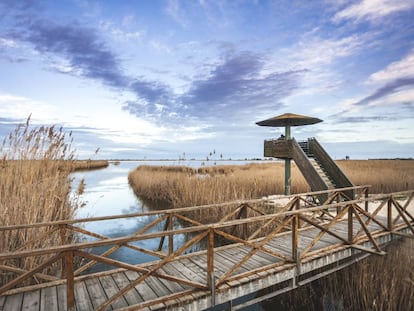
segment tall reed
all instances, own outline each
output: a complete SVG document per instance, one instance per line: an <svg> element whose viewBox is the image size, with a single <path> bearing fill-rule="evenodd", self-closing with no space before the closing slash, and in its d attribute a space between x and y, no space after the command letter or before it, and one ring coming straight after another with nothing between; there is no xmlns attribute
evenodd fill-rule
<svg viewBox="0 0 414 311"><path fill-rule="evenodd" d="M377 256L373 255L344 269L283 295L279 296L271 301L263 302L262 307L266 310L359 310L389 311L414 310L414 240L405 239L404 241L394 242L385 249L387 253L385 256Z"/></svg>
<svg viewBox="0 0 414 311"><path fill-rule="evenodd" d="M71 133L67 138L61 127L57 130L54 126L48 127L31 128L28 119L26 123L18 126L15 130L6 137L0 147L0 227L5 226L71 219L80 202L78 196L71 196L71 181L69 175L73 168L74 152L71 147ZM0 252L12 252L19 248L30 249L55 245L57 241L66 243L71 242L72 236L66 236L66 240L62 242L62 237L58 233L46 234L47 228L27 229L0 231ZM42 257L31 257L26 259L20 259L6 263L26 270L31 269L46 259ZM13 275L3 272L0 278L0 284ZM43 237L35 241L36 237Z"/></svg>
<svg viewBox="0 0 414 311"><path fill-rule="evenodd" d="M283 193L284 185L278 181L284 180L283 163L272 163L270 164L253 164L228 166L206 167L195 169L187 167L177 167L139 166L129 174L129 182L136 195L140 198L158 204L166 204L172 207L192 206L225 202L236 200L257 198L271 194ZM292 171L293 180L292 191L297 193L308 191L309 188L298 170L294 167Z"/></svg>
<svg viewBox="0 0 414 311"><path fill-rule="evenodd" d="M140 198L155 204L163 204L172 207L179 207L218 203L235 200L257 198L264 196L284 193L284 162L273 162L272 163L203 167L197 169L183 166L139 166L129 174L129 182L136 195ZM339 166L355 185L372 185L370 193L391 192L414 189L414 160L368 160L352 161L337 161ZM310 191L309 187L297 167L293 163L292 170L292 182L291 193L298 193Z"/></svg>

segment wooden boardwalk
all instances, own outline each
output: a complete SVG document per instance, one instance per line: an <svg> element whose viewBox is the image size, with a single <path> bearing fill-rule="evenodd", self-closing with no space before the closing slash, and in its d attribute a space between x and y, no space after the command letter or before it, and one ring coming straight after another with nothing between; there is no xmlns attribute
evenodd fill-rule
<svg viewBox="0 0 414 311"><path fill-rule="evenodd" d="M277 284L277 289L267 298L295 288L346 266L371 254L383 255L382 247L393 239L408 236L414 237L414 219L407 209L413 197L413 191L402 194L388 195L370 200L366 198L341 202L337 192L327 204L320 206L307 204L309 196L296 196L278 213L230 220L229 214L242 214L243 207L253 205L241 204L218 223L202 225L193 220L193 227L171 230L169 218L165 218L165 231L161 233L144 233L133 235L135 239L166 237L172 245L172 235L184 232L193 232L192 238L178 248L169 247L169 253L158 261L134 266L112 260L105 256L89 255L79 250L91 247L91 242L80 243L76 246L57 247L46 250L31 250L35 255L59 253L68 265L68 258L62 255L71 251L72 255L117 265L120 269L99 273L76 276L76 271L69 269L65 278L50 281L20 289L6 284L0 287L0 310L68 310L68 300L74 299L73 310L144 310L173 309L202 310L218 304L226 303ZM256 238L258 230L248 237L239 238L223 229L260 221L261 228L277 223L264 237ZM128 245L133 239L129 237L116 239L100 238L97 245ZM182 251L205 237L207 243L206 250L187 254ZM236 243L220 247L214 247L214 234L228 238ZM0 253L0 262L14 256ZM21 251L20 256L26 256L29 251ZM396 197L403 197L404 201L397 201ZM30 274L40 273L40 269ZM69 289L73 285L73 295ZM7 270L2 264L0 269ZM301 206L301 202L308 206Z"/></svg>

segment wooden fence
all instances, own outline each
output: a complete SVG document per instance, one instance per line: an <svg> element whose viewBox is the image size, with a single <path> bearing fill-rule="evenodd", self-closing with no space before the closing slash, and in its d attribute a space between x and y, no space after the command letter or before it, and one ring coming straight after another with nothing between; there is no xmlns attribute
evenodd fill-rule
<svg viewBox="0 0 414 311"><path fill-rule="evenodd" d="M147 278L151 276L175 282L190 287L189 292L195 289L214 293L230 281L248 277L253 274L288 263L300 266L301 263L318 254L314 247L323 236L328 235L337 241L329 248L348 247L372 254L385 254L374 238L386 232L405 237L414 237L414 218L407 210L414 196L414 190L388 194L368 196L369 185L294 195L290 196L287 204L277 207L270 198L167 210L43 223L0 227L0 234L11 232L31 232L33 238L27 243L9 251L0 253L0 296L8 295L53 285L66 284L67 304L68 311L75 305L74 283L88 277L87 271L100 262L114 267L140 273L137 278L99 306L98 310L103 310ZM83 224L119 219L137 219L150 216L155 218L131 235L119 237L110 237L84 229ZM159 270L166 264L184 257L194 256L203 254L206 267L205 281L189 280ZM244 257L221 275L217 277L214 257L218 241L229 243L238 243L251 249ZM157 257L158 260L145 264L134 265L108 257L121 248L128 248L133 251ZM272 265L263 266L251 271L239 273L238 269L259 251L277 259ZM274 237L282 233L290 235L291 251L289 255L271 250L267 245ZM195 213L208 210L221 211L225 214L212 223L204 223L193 217ZM316 237L299 250L298 245L301 235L301 229L309 227L317 228L320 232ZM159 242L157 249L147 249L132 243L155 239ZM332 228L340 221L347 222L347 236L336 233ZM34 266L29 269L20 268L19 263L29 258L36 258ZM174 237L183 234L188 237L180 245L174 245ZM33 247L44 239L51 239L55 242L45 247ZM317 196L322 193L328 194L327 202L318 202ZM352 190L356 193L356 199L351 200L344 194ZM200 248L200 242L204 243L204 250L193 252L194 247ZM369 229L370 223L375 223L379 229L374 231ZM75 237L75 242L70 244L65 243L70 236ZM100 247L107 248L101 253L95 252ZM370 242L371 247L363 246L363 242ZM403 227L408 229L409 233L400 232ZM360 224L356 230L355 223Z"/></svg>

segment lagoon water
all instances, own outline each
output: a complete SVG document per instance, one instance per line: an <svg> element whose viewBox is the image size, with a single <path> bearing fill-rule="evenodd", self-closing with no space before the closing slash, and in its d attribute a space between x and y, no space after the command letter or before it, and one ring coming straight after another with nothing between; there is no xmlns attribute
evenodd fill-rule
<svg viewBox="0 0 414 311"><path fill-rule="evenodd" d="M144 212L149 211L152 209L136 198L128 183L128 173L140 165L183 165L197 167L202 166L202 161L170 161L166 162L156 161L122 161L117 165L111 163L107 168L89 171L84 171L73 173L73 184L75 190L82 177L85 182L85 191L81 198L86 204L76 212L76 218L82 218L106 216ZM85 223L82 227L87 230L101 234L110 237L116 237L130 235L154 220L156 216L146 216L146 217L94 222ZM155 257L134 251L123 247L108 257L133 264L142 263L156 259ZM158 247L159 239L153 240L139 241L132 244L154 250ZM179 247L188 238L185 236L176 236L174 242L175 248ZM103 264L97 264L90 272L102 271L111 268ZM243 164L247 161L220 161L216 165L235 164ZM266 310L258 304L245 309L252 311ZM92 250L96 253L102 253L106 248L102 248ZM214 165L214 161L203 162L204 165ZM163 224L161 224L152 231L162 230ZM277 310L278 307L272 306L267 310Z"/></svg>

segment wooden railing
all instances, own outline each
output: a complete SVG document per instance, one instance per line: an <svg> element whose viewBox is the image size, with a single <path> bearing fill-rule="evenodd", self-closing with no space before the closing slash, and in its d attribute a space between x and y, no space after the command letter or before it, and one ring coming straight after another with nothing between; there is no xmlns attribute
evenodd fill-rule
<svg viewBox="0 0 414 311"><path fill-rule="evenodd" d="M185 285L187 294L195 290L210 291L212 295L226 283L233 280L238 280L266 270L288 264L299 267L303 263L316 256L320 251L312 248L327 234L337 240L329 249L353 248L359 251L376 254L385 254L375 237L385 233L407 237L414 237L414 218L407 210L414 196L414 190L381 195L368 196L368 185L351 188L357 195L353 201L345 195L350 189L346 188L290 196L290 201L276 212L267 215L264 211L269 204L269 198L239 202L121 215L64 221L0 227L0 234L11 231L39 228L47 228L46 233L10 252L0 253L0 274L14 274L13 278L0 284L0 295L8 295L52 285L66 284L68 310L72 309L75 303L74 284L88 277L85 272L98 262L139 273L138 277L96 309L103 310L150 276L153 276ZM99 222L107 220L147 217L154 216L152 221L131 235L113 238L83 229L82 224L89 222ZM217 237L235 244L248 246L251 250L240 260L221 275L216 272L214 259ZM206 275L201 278L205 281L186 279L160 270L167 264L184 257L201 256L205 263ZM134 265L107 257L123 246L137 252L157 256L159 260L144 264ZM274 263L246 272L237 272L239 268L259 251L275 258ZM204 224L190 217L189 213L210 209L223 209L228 208L226 214L213 223ZM268 248L268 243L281 233L290 235L290 255ZM306 245L299 248L298 244L302 230L309 227L316 228L321 232ZM22 269L15 265L16 261L26 258L39 256L45 260L29 270ZM60 234L61 240L57 239L56 244L45 248L32 248L36 241L52 234ZM159 239L158 249L145 249L132 242ZM339 222L347 222L347 232L345 237L332 229ZM321 193L328 193L328 200L322 205L317 205L312 198ZM71 244L59 244L70 234L79 236L78 242ZM174 245L174 236L188 234L188 238L181 245ZM205 250L191 253L191 248L198 245L202 240L205 244ZM52 274L44 272L57 265L62 272ZM103 246L110 247L100 254L91 251ZM375 223L379 229L371 232L368 227L371 223ZM145 307L158 301L141 302L140 307ZM80 236L93 238L97 240L82 240ZM163 230L149 232L160 225ZM162 252L166 240L169 248ZM355 220L359 225L359 230L355 230ZM368 241L372 247L363 246ZM409 232L402 232L402 228Z"/></svg>

